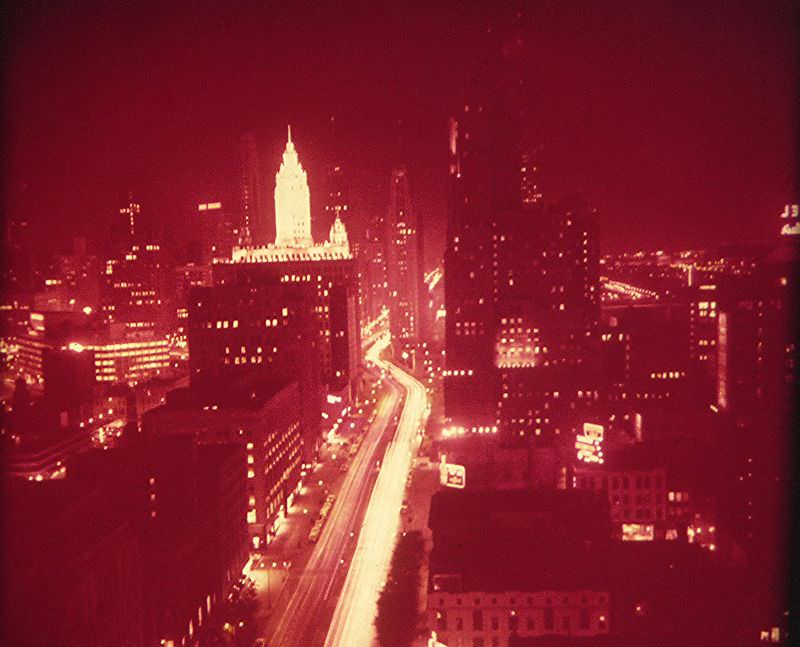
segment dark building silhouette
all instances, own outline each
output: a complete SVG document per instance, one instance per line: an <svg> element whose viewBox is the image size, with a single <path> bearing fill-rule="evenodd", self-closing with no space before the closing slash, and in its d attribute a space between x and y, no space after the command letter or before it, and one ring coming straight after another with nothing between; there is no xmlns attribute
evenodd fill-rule
<svg viewBox="0 0 800 647"><path fill-rule="evenodd" d="M253 550L263 550L273 539L299 485L304 443L303 413L298 382L278 383L252 379L230 384L224 391L199 388L178 389L168 393L165 404L146 413L142 422L143 433L152 437L185 436L202 445L233 445L243 448L239 470L247 476L247 507L248 545ZM309 443L315 442L313 437L307 439Z"/></svg>
<svg viewBox="0 0 800 647"><path fill-rule="evenodd" d="M163 638L179 644L195 635L239 576L247 558L246 496L244 448L240 445L197 445L191 436L174 436L163 438L142 438L133 440L124 447L79 454L70 463L68 480L89 488L98 487L104 491L115 516L125 520L139 544L141 555L142 601L144 609L144 644L158 644Z"/></svg>
<svg viewBox="0 0 800 647"><path fill-rule="evenodd" d="M366 298L367 319L372 320L379 316L383 308L388 306L389 299L386 230L385 217L379 210L367 224L365 238L365 254L366 258L363 282L365 286Z"/></svg>
<svg viewBox="0 0 800 647"><path fill-rule="evenodd" d="M420 299L423 283L421 250L421 235L418 230L417 216L412 206L407 170L403 167L393 170L390 182L389 203L385 224L386 258L388 289L388 305L390 313L390 328L393 337L401 343L415 343L420 337Z"/></svg>
<svg viewBox="0 0 800 647"><path fill-rule="evenodd" d="M305 304L303 314L310 314L316 318L317 348L320 356L322 381L336 390L355 386L360 371L360 332L358 310L358 273L354 258L324 259L292 258L290 253L285 259L260 262L239 262L216 264L213 272L214 294L224 295L226 289L251 287L278 294L288 294L293 287L304 286L311 301ZM293 327L283 323L283 305L279 311L281 315L281 325L291 332ZM233 310L228 310L225 319L231 322L236 318ZM272 333L265 327L262 334ZM302 313L297 309L291 317ZM231 327L229 334L238 334Z"/></svg>
<svg viewBox="0 0 800 647"><path fill-rule="evenodd" d="M734 542L735 550L741 550L752 581L748 590L752 595L753 631L771 631L771 627L787 628L783 611L787 608L786 591L777 583L783 581L789 557L791 452L791 432L796 413L793 409L797 375L796 335L791 326L797 319L797 246L784 241L759 262L754 276L728 280L721 285L717 337L717 401L714 406L719 412L720 421L718 441L726 487L721 502L721 517Z"/></svg>
<svg viewBox="0 0 800 647"><path fill-rule="evenodd" d="M317 300L316 290L306 283L277 281L277 283L227 284L195 289L191 294L188 328L189 364L191 386L203 392L214 392L221 383L229 388L238 383L254 381L296 380L299 384L299 395L303 410L302 432L306 439L305 448L308 460L317 449L323 382L319 324L315 311Z"/></svg>
<svg viewBox="0 0 800 647"><path fill-rule="evenodd" d="M582 421L573 413L576 407L586 408L598 399L597 330L599 315L598 257L594 217L582 199L571 198L547 207L537 198L524 198L520 185L530 162L522 162L518 136L514 136L514 116L501 109L480 103L466 106L459 120L451 121L451 178L452 188L445 259L446 345L445 414L455 428L498 430L507 442L574 429Z"/></svg>
<svg viewBox="0 0 800 647"><path fill-rule="evenodd" d="M0 623L0 635L6 643L31 645L70 644L93 646L115 645L134 647L149 644L144 600L145 582L142 546L133 521L117 513L120 501L115 501L101 485L85 487L70 478L40 483L8 478L4 483L4 525L7 530L3 538L2 619Z"/></svg>
<svg viewBox="0 0 800 647"><path fill-rule="evenodd" d="M259 157L253 133L244 133L240 139L239 151L240 159L240 203L242 214L240 222L242 242L246 244L263 245L270 243L274 240L275 234L271 220L268 215L267 203L269 195L266 180Z"/></svg>
<svg viewBox="0 0 800 647"><path fill-rule="evenodd" d="M198 226L195 230L199 236L200 250L199 258L194 259L202 265L210 265L214 259L226 259L230 258L233 247L238 244L240 233L237 215L231 208L229 203L210 199L197 205L197 211L194 215Z"/></svg>
<svg viewBox="0 0 800 647"><path fill-rule="evenodd" d="M175 321L174 309L170 306L174 300L172 289L172 276L165 250L157 243L134 244L122 257L106 260L104 281L101 287L101 309L108 323L124 323L127 338L132 339L150 339L161 336L172 329Z"/></svg>

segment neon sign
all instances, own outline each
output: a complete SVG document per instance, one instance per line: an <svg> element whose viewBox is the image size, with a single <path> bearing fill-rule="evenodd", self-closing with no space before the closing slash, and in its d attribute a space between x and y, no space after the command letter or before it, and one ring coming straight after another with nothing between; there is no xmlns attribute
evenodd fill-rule
<svg viewBox="0 0 800 647"><path fill-rule="evenodd" d="M602 448L602 443L604 435L604 426L592 423L584 423L583 428L583 433L576 436L575 449L578 449L577 458L584 462L602 464L604 463Z"/></svg>
<svg viewBox="0 0 800 647"><path fill-rule="evenodd" d="M440 483L445 486L460 489L464 489L466 480L466 468L462 465L446 463L446 458L442 456L440 467Z"/></svg>
<svg viewBox="0 0 800 647"><path fill-rule="evenodd" d="M781 231L781 235L800 235L800 225L799 208L797 204L786 204L784 210L781 216L782 219L786 219L789 221L783 225Z"/></svg>

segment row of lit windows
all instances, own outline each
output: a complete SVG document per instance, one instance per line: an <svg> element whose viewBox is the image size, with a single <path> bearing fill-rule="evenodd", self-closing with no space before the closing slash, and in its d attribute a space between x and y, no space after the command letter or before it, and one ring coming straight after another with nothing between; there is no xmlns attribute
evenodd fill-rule
<svg viewBox="0 0 800 647"><path fill-rule="evenodd" d="M100 362L105 364L116 359L136 357L152 356L156 358L168 358L166 353L167 349L163 347L167 344L161 345L160 343L159 346L148 348L133 350L110 352L105 352L95 351L95 357L96 363Z"/></svg>
<svg viewBox="0 0 800 647"><path fill-rule="evenodd" d="M575 613L563 609L559 616L560 622L556 622L555 611L553 607L546 607L536 614L527 613L524 617L524 624L520 623L520 618L515 610L510 611L507 618L508 630L522 632L526 631L533 632L537 631L552 632L563 630L568 632L574 629L581 631L589 631L591 627L590 619L591 615L590 610L586 608L579 609L575 619ZM501 621L501 617L496 615L490 616L489 621L485 627L481 609L474 609L472 616L471 630L476 631L500 631L502 623L504 632L506 623ZM449 629L455 631L465 631L466 624L464 619L470 616L457 615L448 627L446 612L442 610L435 612L437 631L445 631ZM597 612L596 630L604 631L606 627L606 615L602 612ZM473 645L485 646L484 637L473 637ZM499 636L493 636L491 646L499 645ZM577 620L577 627L573 627L572 620Z"/></svg>
<svg viewBox="0 0 800 647"><path fill-rule="evenodd" d="M685 377L686 373L683 371L667 371L663 372L654 372L650 374L650 379L677 379Z"/></svg>
<svg viewBox="0 0 800 647"><path fill-rule="evenodd" d="M462 369L460 370L445 370L441 372L444 377L469 376L473 375L473 369L468 369L466 370Z"/></svg>

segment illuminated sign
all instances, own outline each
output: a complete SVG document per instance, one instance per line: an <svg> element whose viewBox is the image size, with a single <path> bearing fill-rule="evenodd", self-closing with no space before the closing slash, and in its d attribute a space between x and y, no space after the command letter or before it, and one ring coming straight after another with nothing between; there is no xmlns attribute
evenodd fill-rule
<svg viewBox="0 0 800 647"><path fill-rule="evenodd" d="M198 204L198 211L217 210L222 206L220 202L214 202L212 203L204 203Z"/></svg>
<svg viewBox="0 0 800 647"><path fill-rule="evenodd" d="M720 409L727 410L727 395L728 391L727 376L728 347L727 330L727 313L721 312L718 318L718 332L717 347L718 351L717 370L717 404Z"/></svg>
<svg viewBox="0 0 800 647"><path fill-rule="evenodd" d="M654 524L622 523L622 541L654 541Z"/></svg>
<svg viewBox="0 0 800 647"><path fill-rule="evenodd" d="M783 225L781 231L781 235L800 235L800 218L798 213L799 209L797 204L786 204L784 210L780 217L789 221Z"/></svg>
<svg viewBox="0 0 800 647"><path fill-rule="evenodd" d="M583 462L603 464L604 462L602 448L602 443L604 435L604 426L591 423L584 423L583 428L583 433L576 436L575 449L578 449L577 458Z"/></svg>
<svg viewBox="0 0 800 647"><path fill-rule="evenodd" d="M466 473L465 465L451 464L445 462L444 455L440 464L440 483L445 486L460 489L465 489Z"/></svg>

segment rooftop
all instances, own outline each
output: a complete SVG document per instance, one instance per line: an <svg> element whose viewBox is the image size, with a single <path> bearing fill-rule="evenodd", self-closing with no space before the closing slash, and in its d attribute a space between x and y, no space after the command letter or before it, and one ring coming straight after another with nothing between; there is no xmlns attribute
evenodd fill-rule
<svg viewBox="0 0 800 647"><path fill-rule="evenodd" d="M290 388L297 383L284 380L246 380L235 383L227 384L225 389L215 389L195 386L180 388L169 392L166 397L166 403L157 409L163 411L182 411L193 410L228 411L238 409L257 410L265 406L270 400L283 391Z"/></svg>
<svg viewBox="0 0 800 647"><path fill-rule="evenodd" d="M526 490L492 491L440 491L432 499L429 521L434 543L430 561L430 574L461 574L461 589L485 591L604 587L608 579L604 560L600 559L610 540L610 526L606 498L594 492L582 491L530 491ZM525 556L521 560L508 556Z"/></svg>

